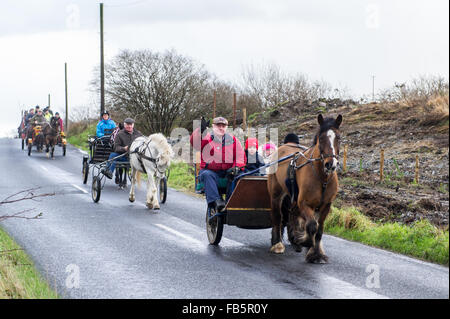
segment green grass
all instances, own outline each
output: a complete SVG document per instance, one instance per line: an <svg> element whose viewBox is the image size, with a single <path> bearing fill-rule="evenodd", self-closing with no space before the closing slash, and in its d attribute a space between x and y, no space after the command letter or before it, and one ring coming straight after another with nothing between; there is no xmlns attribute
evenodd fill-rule
<svg viewBox="0 0 450 319"><path fill-rule="evenodd" d="M409 226L397 223L374 223L370 219L354 208L348 208L338 209L333 207L332 211L325 222L325 232L347 239L399 253L425 260L449 266L449 234L448 230L442 230L434 226L426 220L416 221L413 225Z"/></svg>
<svg viewBox="0 0 450 319"><path fill-rule="evenodd" d="M95 123L88 126L87 129L78 134L73 134L68 133L67 141L71 144L86 151L88 151L88 135L95 135L96 131L96 125Z"/></svg>
<svg viewBox="0 0 450 319"><path fill-rule="evenodd" d="M170 166L170 173L168 181L168 186L180 190L195 193L195 183L194 170L192 166L186 163L182 162L172 162Z"/></svg>
<svg viewBox="0 0 450 319"><path fill-rule="evenodd" d="M19 246L0 228L0 299L54 299L58 298L57 293L51 289L44 279L43 280L35 268L31 260Z"/></svg>

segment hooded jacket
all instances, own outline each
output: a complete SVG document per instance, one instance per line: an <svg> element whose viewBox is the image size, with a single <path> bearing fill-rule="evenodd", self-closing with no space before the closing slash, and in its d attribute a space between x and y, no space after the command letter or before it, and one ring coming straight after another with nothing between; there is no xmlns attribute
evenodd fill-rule
<svg viewBox="0 0 450 319"><path fill-rule="evenodd" d="M96 134L97 137L101 137L105 135L105 130L109 130L112 132L113 130L116 126L115 122L112 120L111 119L105 120L102 119L97 125Z"/></svg>
<svg viewBox="0 0 450 319"><path fill-rule="evenodd" d="M194 149L201 151L201 167L202 169L206 168L213 171L226 170L235 166L240 167L244 167L246 162L244 151L239 141L233 136L226 134L221 139L209 133L202 139L201 137L200 128L197 128L192 134L190 138L190 142Z"/></svg>

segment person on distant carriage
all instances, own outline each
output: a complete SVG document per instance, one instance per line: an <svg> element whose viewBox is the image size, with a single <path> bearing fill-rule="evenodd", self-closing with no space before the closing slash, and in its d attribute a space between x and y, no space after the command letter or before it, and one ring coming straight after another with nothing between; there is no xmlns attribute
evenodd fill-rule
<svg viewBox="0 0 450 319"><path fill-rule="evenodd" d="M111 118L110 120L110 116L109 112L105 110L102 114L102 118L97 125L96 130L96 136L99 137L103 137L105 134L110 135L116 126L116 124Z"/></svg>
<svg viewBox="0 0 450 319"><path fill-rule="evenodd" d="M34 108L30 108L30 109L26 117L25 118L25 126L28 127L29 122L31 118L35 115L35 111Z"/></svg>
<svg viewBox="0 0 450 319"><path fill-rule="evenodd" d="M201 127L194 130L190 138L191 145L197 150L201 152L201 169L199 175L199 179L205 186L205 194L208 205L214 206L219 211L225 207L225 203L220 196L218 188L219 178L225 177L230 173L237 174L242 171L246 163L244 150L238 139L231 135L226 133L228 122L224 117L217 117L213 119L213 133L202 136L207 127L206 121L202 118Z"/></svg>
<svg viewBox="0 0 450 319"><path fill-rule="evenodd" d="M58 122L60 127L60 132L64 132L63 121L59 114L59 112L56 112L54 116Z"/></svg>
<svg viewBox="0 0 450 319"><path fill-rule="evenodd" d="M33 128L35 125L42 125L46 123L47 123L47 121L42 113L42 110L38 109L37 114L34 115L29 121L29 128L27 133L27 137L30 138L32 138Z"/></svg>
<svg viewBox="0 0 450 319"><path fill-rule="evenodd" d="M137 137L142 136L142 133L134 128L135 121L131 118L126 118L124 121L124 128L118 132L115 138L114 143L114 152L110 153L109 160L113 159L113 158L128 152L130 147L133 142ZM101 173L102 172L107 178L112 179L113 173L115 169L116 162L128 162L128 155L119 158L113 161L108 163L107 167L102 169ZM116 174L116 180L118 177ZM115 183L118 183L117 179Z"/></svg>
<svg viewBox="0 0 450 319"><path fill-rule="evenodd" d="M50 121L52 117L52 114L50 112L48 107L43 109L45 110L43 111L45 119L48 121L46 122L50 122Z"/></svg>
<svg viewBox="0 0 450 319"><path fill-rule="evenodd" d="M258 149L258 140L255 138L248 138L245 143L245 153L247 161L246 162L245 171L248 172L253 171L259 168L260 167L265 165L264 160L260 154L259 156ZM258 172L254 174L257 175L261 175L265 174L265 173L264 169L262 169Z"/></svg>

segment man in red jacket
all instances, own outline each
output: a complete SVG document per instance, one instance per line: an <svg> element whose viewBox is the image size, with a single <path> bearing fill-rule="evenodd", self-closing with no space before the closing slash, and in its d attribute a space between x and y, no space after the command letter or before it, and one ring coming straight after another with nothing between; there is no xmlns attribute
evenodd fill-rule
<svg viewBox="0 0 450 319"><path fill-rule="evenodd" d="M197 128L192 134L190 138L190 142L196 150L201 151L201 169L199 173L199 179L205 186L206 199L209 205L214 205L219 212L225 207L225 203L219 194L218 187L219 178L226 177L227 171L240 170L244 167L246 162L244 151L239 141L233 136L226 133L228 122L224 117L217 117L213 119L213 134L208 133L203 138L202 136L207 126L206 120L202 119L201 128Z"/></svg>

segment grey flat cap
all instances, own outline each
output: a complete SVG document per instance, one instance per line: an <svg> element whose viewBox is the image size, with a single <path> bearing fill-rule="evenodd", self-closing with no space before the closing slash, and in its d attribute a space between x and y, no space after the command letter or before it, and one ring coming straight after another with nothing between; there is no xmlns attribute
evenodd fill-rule
<svg viewBox="0 0 450 319"><path fill-rule="evenodd" d="M135 123L134 119L130 118L126 118L124 121L124 123L130 124Z"/></svg>

